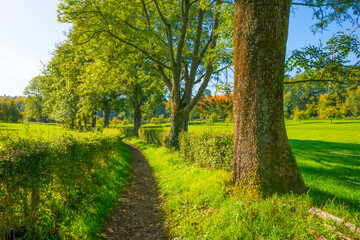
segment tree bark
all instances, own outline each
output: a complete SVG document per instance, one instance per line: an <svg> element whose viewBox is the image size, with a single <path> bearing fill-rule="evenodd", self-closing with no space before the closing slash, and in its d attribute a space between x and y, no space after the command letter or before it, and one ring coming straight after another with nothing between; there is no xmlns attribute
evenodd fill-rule
<svg viewBox="0 0 360 240"><path fill-rule="evenodd" d="M296 193L301 193L305 191L305 185L290 147L285 128L283 108L283 94L284 66L289 16L291 0L235 0L234 44L235 62L234 97L234 147L233 180L242 186L257 189L261 194L282 193L292 191Z"/></svg>
<svg viewBox="0 0 360 240"><path fill-rule="evenodd" d="M180 133L186 129L183 128L187 127L187 121L188 115L184 115L184 108L180 106L176 105L175 101L171 101L172 106L171 109L171 122L170 137L169 146L172 147L178 148L179 146L179 142L178 138Z"/></svg>
<svg viewBox="0 0 360 240"><path fill-rule="evenodd" d="M134 120L134 135L137 136L138 136L138 132L141 125L141 117L142 119L141 110L140 108L136 103L133 108L134 108L134 114L133 112Z"/></svg>
<svg viewBox="0 0 360 240"><path fill-rule="evenodd" d="M110 114L111 108L109 102L106 101L104 104L104 127L109 127L110 118Z"/></svg>

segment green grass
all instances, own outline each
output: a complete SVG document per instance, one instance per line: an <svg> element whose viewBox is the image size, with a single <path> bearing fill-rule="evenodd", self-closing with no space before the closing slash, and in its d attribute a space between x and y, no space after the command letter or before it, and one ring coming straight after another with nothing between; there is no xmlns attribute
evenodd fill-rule
<svg viewBox="0 0 360 240"><path fill-rule="evenodd" d="M67 219L61 224L60 233L61 238L86 239L98 239L105 224L111 213L115 203L121 196L121 191L125 186L127 184L130 171L130 149L123 144L120 144L113 154L106 169L98 170L94 176L94 182L89 186L91 193L88 197L88 201L83 201L86 203L81 208L80 214L70 212Z"/></svg>
<svg viewBox="0 0 360 240"><path fill-rule="evenodd" d="M310 189L310 195L318 201L323 202L329 200L344 202L344 204L360 209L360 186L349 181L360 183L360 121L343 121L338 120L331 124L327 121L302 121L301 125L298 121L287 122L287 129L292 149L296 158L305 182Z"/></svg>
<svg viewBox="0 0 360 240"><path fill-rule="evenodd" d="M289 120L285 122L290 143L300 169L307 187L311 189L309 194L317 201L322 203L330 200L339 201L356 208L360 210L360 185L355 183L360 183L360 120L334 120L332 125L329 120L310 120L301 122ZM215 126L205 125L189 125L189 133L199 133L212 131L216 133L233 132L233 125L224 123L216 123Z"/></svg>
<svg viewBox="0 0 360 240"><path fill-rule="evenodd" d="M174 239L312 239L316 238L308 227L312 227L328 238L333 239L337 236L326 228L321 220L311 215L307 211L315 204L309 195L296 196L291 194L280 196L274 195L265 199L260 198L250 193L246 193L230 184L230 173L223 170L215 170L205 169L192 164L186 163L178 157L177 153L163 147L159 148L154 145L139 140L131 139L131 143L137 145L144 153L154 171L156 179L165 202L166 222L170 232L170 236ZM359 225L360 221L357 217L357 212L352 209L341 204L329 201L323 206L326 210L338 216L343 217L352 222ZM354 236L354 233L346 232L347 236Z"/></svg>

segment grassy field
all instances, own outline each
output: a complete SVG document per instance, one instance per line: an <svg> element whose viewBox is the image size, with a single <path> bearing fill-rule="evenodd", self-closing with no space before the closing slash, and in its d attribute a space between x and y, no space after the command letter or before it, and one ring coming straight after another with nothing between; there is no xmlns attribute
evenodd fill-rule
<svg viewBox="0 0 360 240"><path fill-rule="evenodd" d="M328 200L343 201L360 209L360 121L354 120L350 121L342 120L338 120L331 124L330 121L312 120L314 121L286 121L286 126L290 143L306 184L310 189L310 195L315 199L322 202ZM221 133L226 131L233 132L233 126L228 126L224 123L218 123L214 126L204 125L193 125L189 126L189 132L195 133L198 132L212 131Z"/></svg>

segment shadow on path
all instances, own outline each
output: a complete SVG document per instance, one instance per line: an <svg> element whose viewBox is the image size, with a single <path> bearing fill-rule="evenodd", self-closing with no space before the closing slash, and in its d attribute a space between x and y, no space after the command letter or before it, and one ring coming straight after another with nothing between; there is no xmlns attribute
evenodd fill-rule
<svg viewBox="0 0 360 240"><path fill-rule="evenodd" d="M132 172L129 184L122 198L118 200L118 202L113 211L113 214L109 220L102 234L103 239L137 239L141 240L152 239L168 239L166 230L164 224L163 214L156 183L152 174L152 170L148 163L140 151L133 145L125 143L131 149L131 158Z"/></svg>

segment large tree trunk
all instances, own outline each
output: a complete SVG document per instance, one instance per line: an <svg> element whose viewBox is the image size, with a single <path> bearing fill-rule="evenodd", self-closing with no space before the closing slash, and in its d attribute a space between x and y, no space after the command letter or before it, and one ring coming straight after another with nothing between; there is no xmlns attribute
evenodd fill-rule
<svg viewBox="0 0 360 240"><path fill-rule="evenodd" d="M187 120L188 116L185 116L183 109L181 106L176 106L173 100L171 103L172 105L171 110L171 122L170 137L169 146L172 147L178 148L179 144L179 134L186 129L184 129L185 126L187 131Z"/></svg>
<svg viewBox="0 0 360 240"><path fill-rule="evenodd" d="M133 107L134 109L134 114L133 112L134 122L134 135L137 136L138 136L138 132L141 125L141 117L142 119L141 111L140 107L136 104L135 103Z"/></svg>
<svg viewBox="0 0 360 240"><path fill-rule="evenodd" d="M109 102L105 102L104 105L104 127L108 127L109 126L110 118L110 114L111 108Z"/></svg>
<svg viewBox="0 0 360 240"><path fill-rule="evenodd" d="M255 188L263 194L268 194L276 192L283 193L291 191L301 194L305 189L304 183L288 141L284 122L283 103L284 62L285 58L289 15L291 0L235 0L234 50L235 54L234 111L234 147L233 180L243 186Z"/></svg>

